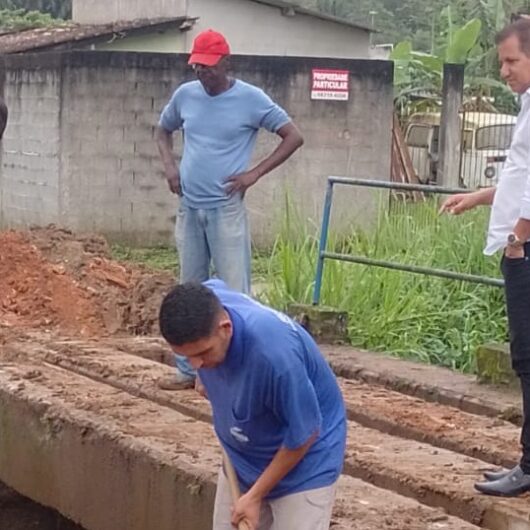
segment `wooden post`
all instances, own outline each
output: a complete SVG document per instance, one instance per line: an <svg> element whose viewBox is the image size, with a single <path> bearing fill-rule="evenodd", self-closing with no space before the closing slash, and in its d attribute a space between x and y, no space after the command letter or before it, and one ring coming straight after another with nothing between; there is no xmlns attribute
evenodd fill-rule
<svg viewBox="0 0 530 530"><path fill-rule="evenodd" d="M460 166L462 131L460 120L460 114L463 98L464 74L464 64L445 64L443 74L442 110L441 117L439 143L439 161L437 173L437 184L442 186L455 188L460 187Z"/></svg>

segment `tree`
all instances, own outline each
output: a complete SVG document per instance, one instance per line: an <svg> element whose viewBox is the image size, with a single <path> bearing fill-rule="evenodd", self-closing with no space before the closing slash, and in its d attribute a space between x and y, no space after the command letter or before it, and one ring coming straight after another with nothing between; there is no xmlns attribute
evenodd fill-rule
<svg viewBox="0 0 530 530"><path fill-rule="evenodd" d="M447 57L447 50L456 28L462 28L473 19L480 21L480 32L473 47L466 51L466 94L470 97L494 97L497 107L508 112L516 110L516 103L514 97L500 80L496 49L494 39L498 31L507 24L514 13L530 13L530 0L305 0L306 5L353 21L368 22L373 18L379 32L373 36L373 43L400 43L398 53L401 57L396 68L397 93L402 96L412 93L436 93L441 83L441 65L446 58L453 61L454 57Z"/></svg>
<svg viewBox="0 0 530 530"><path fill-rule="evenodd" d="M438 53L429 54L424 52L413 51L411 41L404 41L396 45L392 53L391 58L395 65L395 73L394 82L396 103L402 116L418 110L418 106L423 108L437 106L441 95L444 63L466 64L469 55L475 47L479 37L482 23L477 19L473 19L461 27L453 27L450 7L446 12L442 12L442 16L447 18L447 29L443 45L438 47Z"/></svg>
<svg viewBox="0 0 530 530"><path fill-rule="evenodd" d="M481 45L491 44L495 34L510 18L511 14L519 12L530 12L530 0L366 0L300 0L308 7L355 21L370 23L373 17L378 32L374 37L375 43L395 43L405 40L410 40L415 50L432 53L437 42L443 41L443 26L441 26L440 14L444 8L450 7L454 25L461 26L473 18L479 19L482 24Z"/></svg>
<svg viewBox="0 0 530 530"><path fill-rule="evenodd" d="M67 19L71 18L72 8L72 4L71 0L0 0L0 9L4 9L15 10L22 9L26 11L38 11L49 14L55 18Z"/></svg>

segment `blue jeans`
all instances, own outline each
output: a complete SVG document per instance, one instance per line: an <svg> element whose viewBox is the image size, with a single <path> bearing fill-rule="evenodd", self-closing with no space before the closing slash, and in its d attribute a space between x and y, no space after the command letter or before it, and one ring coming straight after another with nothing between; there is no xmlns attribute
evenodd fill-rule
<svg viewBox="0 0 530 530"><path fill-rule="evenodd" d="M246 294L250 294L251 270L251 249L250 234L246 209L242 200L234 198L225 205L211 209L194 209L181 204L178 211L175 235L180 261L180 282L195 281L202 282L211 278L212 266L216 277L224 281L230 288ZM184 357L177 356L177 367L183 373L191 377L195 376L195 371Z"/></svg>

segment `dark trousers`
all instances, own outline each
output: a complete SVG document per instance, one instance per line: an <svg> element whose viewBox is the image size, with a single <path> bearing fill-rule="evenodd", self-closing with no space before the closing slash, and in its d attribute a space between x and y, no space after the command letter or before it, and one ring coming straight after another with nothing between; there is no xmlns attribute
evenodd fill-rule
<svg viewBox="0 0 530 530"><path fill-rule="evenodd" d="M507 311L510 335L510 348L513 368L520 380L522 392L523 406L523 425L521 435L521 442L523 453L520 465L526 474L530 474L530 258L530 245L528 242L525 246L525 257L513 259L502 257L501 268L505 281L505 290Z"/></svg>

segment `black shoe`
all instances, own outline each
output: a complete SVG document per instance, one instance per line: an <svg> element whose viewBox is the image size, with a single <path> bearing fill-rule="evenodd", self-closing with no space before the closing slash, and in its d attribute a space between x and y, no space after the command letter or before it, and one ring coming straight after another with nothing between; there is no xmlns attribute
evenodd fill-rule
<svg viewBox="0 0 530 530"><path fill-rule="evenodd" d="M501 471L495 472L491 471L487 471L483 473L484 476L487 481L495 481L503 478L508 475L511 471L511 469L509 470L504 469Z"/></svg>
<svg viewBox="0 0 530 530"><path fill-rule="evenodd" d="M490 495L506 497L515 497L530 490L530 474L525 474L519 466L517 466L502 478L495 481L478 483L475 484L475 489L482 493Z"/></svg>

